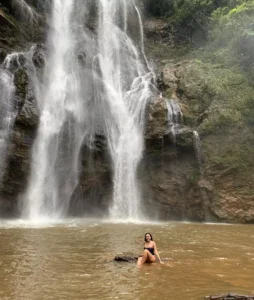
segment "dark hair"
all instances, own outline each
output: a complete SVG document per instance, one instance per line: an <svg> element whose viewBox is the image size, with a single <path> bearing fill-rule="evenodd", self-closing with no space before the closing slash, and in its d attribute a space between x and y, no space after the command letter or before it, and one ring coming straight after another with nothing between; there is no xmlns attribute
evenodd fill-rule
<svg viewBox="0 0 254 300"><path fill-rule="evenodd" d="M153 241L153 237L152 237L151 233L146 233L144 239L145 243L147 240L146 239L146 235L149 234L151 238L152 242Z"/></svg>

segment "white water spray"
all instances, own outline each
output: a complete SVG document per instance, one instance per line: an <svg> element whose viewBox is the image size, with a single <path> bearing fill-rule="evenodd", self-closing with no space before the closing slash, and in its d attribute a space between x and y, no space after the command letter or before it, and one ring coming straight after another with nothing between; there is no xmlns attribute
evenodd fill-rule
<svg viewBox="0 0 254 300"><path fill-rule="evenodd" d="M143 152L143 135L144 115L147 102L152 95L151 88L151 82L153 75L148 66L143 64L142 54L135 45L133 41L120 26L118 18L120 10L138 10L130 1L126 6L125 0L100 0L100 12L98 40L100 54L99 55L99 62L101 74L102 88L97 90L97 95L104 109L104 115L109 148L112 159L114 170L114 185L113 204L110 210L110 216L114 219L138 219L142 218L141 198L137 181L137 168ZM125 11L123 15L128 15Z"/></svg>
<svg viewBox="0 0 254 300"><path fill-rule="evenodd" d="M114 219L126 219L138 220L142 218L142 211L141 198L137 181L137 172L138 164L142 156L143 146L143 130L146 105L152 95L154 75L149 68L144 52L142 22L138 9L132 1L120 0L98 0L98 20L96 33L85 27L86 21L85 16L89 16L89 10L95 3L70 0L53 0L51 29L48 48L50 55L45 72L44 86L38 98L41 112L40 123L36 140L33 151L32 168L27 192L25 196L23 215L34 220L46 218L55 219L63 217L68 213L69 204L74 191L78 184L79 176L79 159L81 147L85 144L92 148L96 134L106 135L113 166L113 201L110 211L110 217ZM138 39L142 43L141 47L127 33L130 25L129 14L136 16L138 27Z"/></svg>
<svg viewBox="0 0 254 300"><path fill-rule="evenodd" d="M176 101L167 99L166 102L167 107L168 115L167 119L168 123L167 129L168 131L172 136L173 142L176 143L176 135L180 127L182 122L183 116L180 106L178 105Z"/></svg>
<svg viewBox="0 0 254 300"><path fill-rule="evenodd" d="M15 87L13 81L13 74L6 69L0 68L0 125L0 181L3 175L7 148L12 127L16 114L13 103L13 99Z"/></svg>
<svg viewBox="0 0 254 300"><path fill-rule="evenodd" d="M80 94L80 83L78 80L78 68L76 64L75 49L75 41L71 29L71 19L74 6L74 0L53 0L52 27L52 31L49 37L49 41L50 57L45 72L45 80L44 89L39 100L41 104L41 111L40 124L37 137L33 151L32 168L31 176L25 200L23 214L31 219L38 219L47 217L52 218L59 218L67 213L70 198L78 182L78 158L80 149L84 135L84 111Z"/></svg>

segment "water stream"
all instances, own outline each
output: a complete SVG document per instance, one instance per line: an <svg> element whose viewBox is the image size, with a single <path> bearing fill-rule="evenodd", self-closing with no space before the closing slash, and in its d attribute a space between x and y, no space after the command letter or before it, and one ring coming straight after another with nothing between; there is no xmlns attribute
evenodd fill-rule
<svg viewBox="0 0 254 300"><path fill-rule="evenodd" d="M176 143L176 135L180 128L181 128L183 121L183 115L180 107L177 102L171 99L167 99L166 102L168 114L167 117L167 130L172 137L173 143Z"/></svg>
<svg viewBox="0 0 254 300"><path fill-rule="evenodd" d="M151 81L154 75L143 62L142 57L143 52L139 52L135 45L133 40L126 34L126 24L121 29L121 23L119 23L119 10L126 10L133 9L133 5L124 1L101 0L100 3L99 35L98 33L99 53L98 57L101 74L102 86L97 85L97 94L104 108L105 128L110 152L114 169L114 187L113 204L110 210L110 214L112 218L127 219L131 218L136 220L142 218L139 190L137 184L136 173L138 164L142 156L143 148L143 134L142 130L144 123L144 114L147 102L152 95L151 88ZM126 11L123 15L127 15Z"/></svg>
<svg viewBox="0 0 254 300"><path fill-rule="evenodd" d="M198 132L197 131L193 131L193 139L194 145L196 156L197 161L201 177L202 176L204 175L204 171L202 162L202 158L201 143L200 137Z"/></svg>

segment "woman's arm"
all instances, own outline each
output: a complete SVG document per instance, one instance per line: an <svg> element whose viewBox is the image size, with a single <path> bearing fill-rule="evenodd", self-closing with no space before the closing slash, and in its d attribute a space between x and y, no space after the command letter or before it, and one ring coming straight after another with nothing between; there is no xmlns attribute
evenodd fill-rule
<svg viewBox="0 0 254 300"><path fill-rule="evenodd" d="M158 258L160 262L161 264L162 262L157 249L156 243L154 241L154 252L155 254Z"/></svg>

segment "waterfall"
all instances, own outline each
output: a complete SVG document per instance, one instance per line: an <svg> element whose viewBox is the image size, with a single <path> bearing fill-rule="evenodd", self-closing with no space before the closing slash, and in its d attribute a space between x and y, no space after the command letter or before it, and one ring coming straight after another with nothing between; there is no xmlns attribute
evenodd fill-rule
<svg viewBox="0 0 254 300"><path fill-rule="evenodd" d="M8 69L0 67L0 124L0 182L2 180L5 165L5 161L7 148L12 127L16 114L13 103L13 98L15 89L13 80L14 76Z"/></svg>
<svg viewBox="0 0 254 300"><path fill-rule="evenodd" d="M0 67L0 113L0 183L1 181L5 170L6 164L6 160L7 150L15 119L17 116L18 110L20 105L19 100L15 96L16 88L14 83L15 79L16 73L25 66L26 70L31 76L32 80L35 81L37 76L33 76L35 73L35 69L32 63L33 46L30 51L25 53L20 52L16 52L7 55L3 63Z"/></svg>
<svg viewBox="0 0 254 300"><path fill-rule="evenodd" d="M152 95L151 88L151 81L154 75L145 63L141 53L138 49L134 42L126 33L126 24L122 29L119 17L119 11L124 10L123 15L127 15L126 9L132 10L134 13L137 9L133 3L122 0L99 0L99 19L98 38L99 52L98 57L101 75L101 86L97 85L97 96L100 100L101 104L104 108L104 114L105 126L109 149L112 159L114 174L114 184L113 203L110 209L110 216L115 219L138 219L142 218L141 198L137 181L137 168L143 152L143 135L144 115L147 102Z"/></svg>
<svg viewBox="0 0 254 300"><path fill-rule="evenodd" d="M193 139L195 151L197 160L200 173L200 174L203 178L204 172L202 164L202 159L201 144L200 137L197 131L193 131Z"/></svg>
<svg viewBox="0 0 254 300"><path fill-rule="evenodd" d="M51 29L48 39L48 51L49 55L46 65L44 78L37 101L40 108L40 123L33 151L31 173L26 194L24 198L23 215L31 219L49 218L53 219L63 217L67 215L71 198L79 182L80 151L84 144L92 149L96 134L103 135L108 139L108 150L112 160L113 178L113 187L112 204L109 210L111 219L142 219L142 211L141 198L137 181L137 169L143 153L143 131L146 106L154 91L153 83L154 75L148 65L144 52L142 23L140 14L133 1L119 0L97 0L94 18L98 18L95 30L89 22L91 16L90 11L94 3L89 1L59 0L52 0L52 10ZM135 17L138 28L136 37L130 37L127 30L132 25L129 19L130 15ZM140 48L140 39L142 44Z"/></svg>
<svg viewBox="0 0 254 300"><path fill-rule="evenodd" d="M167 130L172 136L172 138L175 145L176 142L176 134L180 127L182 122L183 116L181 109L177 103L176 101L167 99L166 102L168 114L167 118L168 120Z"/></svg>
<svg viewBox="0 0 254 300"><path fill-rule="evenodd" d="M50 56L46 66L44 82L44 87L38 101L40 104L41 114L38 132L33 151L32 164L32 171L27 191L23 214L31 219L46 218L57 218L61 216L65 216L67 212L70 198L78 182L78 158L85 131L84 126L84 120L85 116L80 93L80 83L78 80L78 69L75 48L75 38L72 34L71 29L71 21L74 4L74 0L54 0L52 10L52 30L49 35L48 47Z"/></svg>

